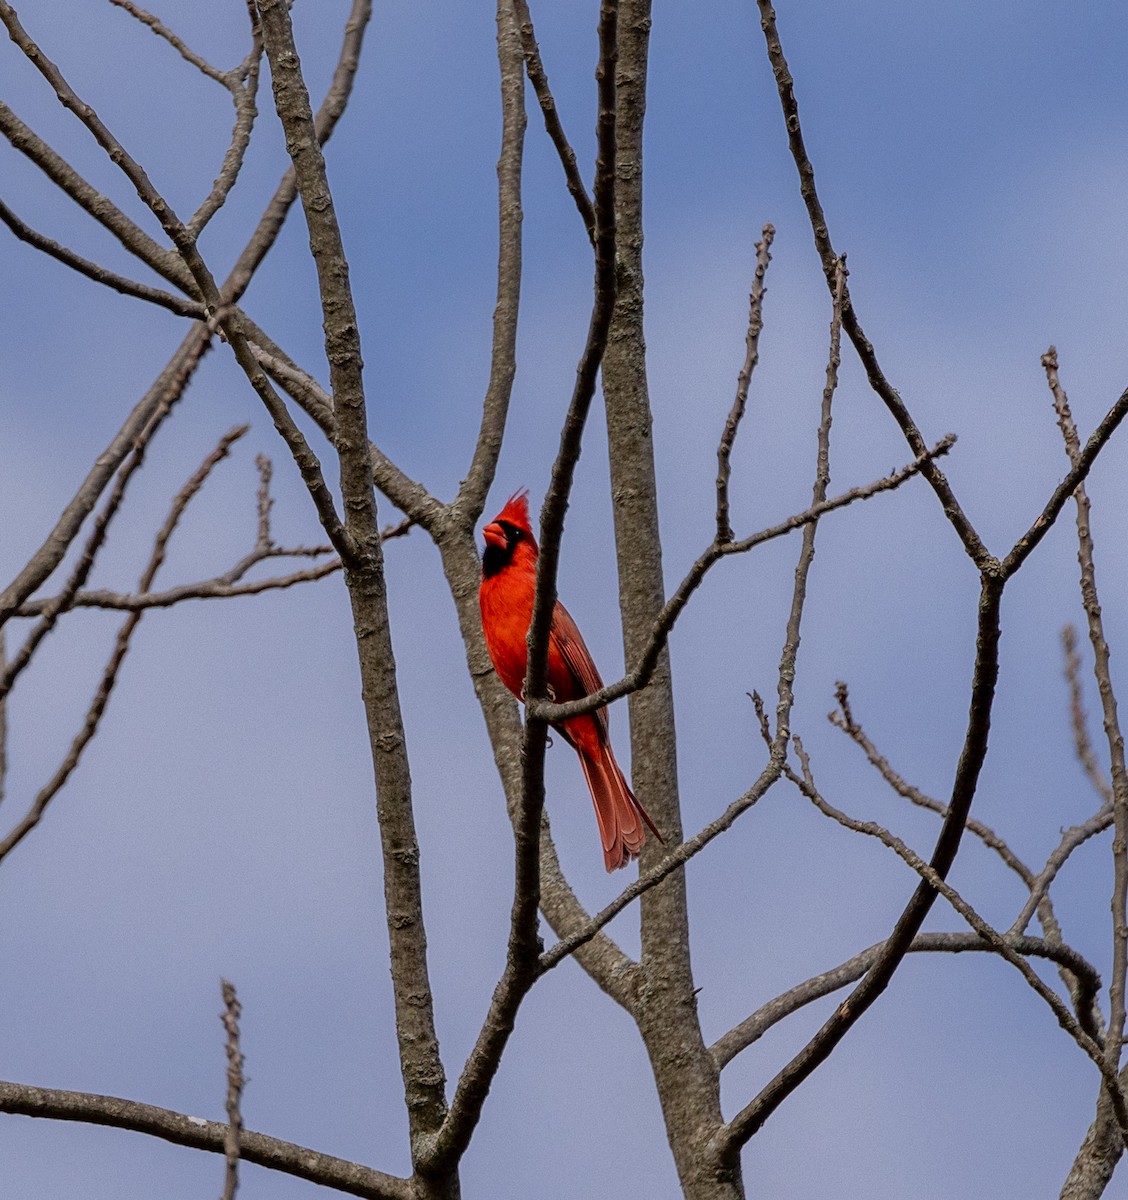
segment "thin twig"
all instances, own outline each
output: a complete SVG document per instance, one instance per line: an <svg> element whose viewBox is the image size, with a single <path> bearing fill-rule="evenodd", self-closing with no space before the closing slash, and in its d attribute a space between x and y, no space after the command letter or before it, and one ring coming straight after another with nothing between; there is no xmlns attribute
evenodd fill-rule
<svg viewBox="0 0 1128 1200"><path fill-rule="evenodd" d="M695 835L670 850L655 867L642 874L601 911L540 955L539 971L545 974L602 931L604 927L637 898L652 888L700 852L719 835L731 827L740 816L759 801L779 778L782 762L772 759L750 788L730 804L721 815L706 825Z"/></svg>
<svg viewBox="0 0 1128 1200"><path fill-rule="evenodd" d="M801 775L785 767L786 777L825 815L852 831L875 838L892 850L923 879L947 900L978 936L1010 962L1024 972L1024 976L1052 1008L1062 1025L1092 1057L1094 1049L1099 1051L1097 1030L1089 1023L1092 997L1090 993L1080 1022L1075 1022L1060 999L1023 962L1021 967L1019 955L1006 946L1007 938L991 927L957 891L936 873L934 869L902 841L878 823L854 819L829 803L818 790L813 779L809 758L804 749L800 738L796 735L793 742L801 767ZM1090 1042L1084 1042L1078 1036L1078 1032L1083 1032ZM1094 970L1087 972L1091 980L1097 978Z"/></svg>
<svg viewBox="0 0 1128 1200"><path fill-rule="evenodd" d="M143 463L147 445L167 414L171 400L160 404L136 440L132 453L120 469L113 489L97 519L80 556L61 593L44 605L40 621L31 631L0 678L0 697L7 696L19 676L28 665L41 642L54 628L60 616L73 606L75 596L86 581L105 542L109 527L123 502L129 481ZM248 427L243 425L232 437L232 441L244 434Z"/></svg>
<svg viewBox="0 0 1128 1200"><path fill-rule="evenodd" d="M1119 1068L1126 1018L1126 985L1128 981L1128 768L1111 673L1110 656L1097 588L1089 501L1083 480L1078 482L1074 491L1080 572L1080 587L1094 658L1094 672L1101 700L1104 728L1109 749L1112 790L1112 808L1115 831L1113 842L1113 887L1111 900L1113 960L1109 988L1109 1013L1105 1055L1110 1071ZM1060 382L1056 349L1051 345L1042 360L1069 461L1075 469L1081 458L1080 442L1064 388Z"/></svg>
<svg viewBox="0 0 1128 1200"><path fill-rule="evenodd" d="M518 21L522 42L525 66L543 115L546 130L556 150L564 171L567 188L575 203L593 248L596 241L596 218L594 208L578 168L576 156L565 134L540 53L527 0L512 0L512 7Z"/></svg>
<svg viewBox="0 0 1128 1200"><path fill-rule="evenodd" d="M948 806L941 801L924 793L906 781L880 752L854 717L847 686L843 681L836 683L835 696L840 708L827 714L828 720L843 732L859 747L882 778L895 792L915 805L933 812L944 818L948 812ZM1003 862L1030 888L1035 880L1033 872L997 833L976 818L969 818L966 828L1000 856Z"/></svg>
<svg viewBox="0 0 1128 1200"><path fill-rule="evenodd" d="M241 1051L239 1022L242 1009L234 985L225 979L220 982L225 1009L221 1017L226 1037L225 1046L227 1061L227 1086L225 1107L228 1115L228 1122L224 1148L226 1162L225 1181L222 1200L234 1200L238 1187L238 1165L241 1152L241 1141L244 1129L240 1105L245 1082L244 1069L244 1057Z"/></svg>
<svg viewBox="0 0 1128 1200"><path fill-rule="evenodd" d="M251 23L252 46L244 62L239 67L223 75L223 81L231 94L235 110L235 119L230 141L217 176L210 191L188 222L188 231L196 237L226 201L241 172L257 115L256 97L259 81L262 46L261 32L253 0L246 0Z"/></svg>
<svg viewBox="0 0 1128 1200"><path fill-rule="evenodd" d="M41 234L28 225L0 200L0 220L19 239L93 281L123 294L135 297L164 308L178 315L201 320L205 317L204 306L197 301L129 279L79 255L67 247Z"/></svg>
<svg viewBox="0 0 1128 1200"><path fill-rule="evenodd" d="M316 566L287 574L242 583L238 582L252 566L269 559L293 557L319 557L333 552L330 546L294 547L271 546L267 551L253 550L229 570L208 580L179 585L159 592L123 593L105 589L82 590L74 596L69 607L127 611L171 607L185 601L224 599L257 595L267 591L286 589L299 584L318 581L335 573L342 568L341 559L334 557ZM406 535L414 525L409 517L386 527L380 534L383 542ZM29 601L15 612L14 617L32 617L40 615L53 600Z"/></svg>
<svg viewBox="0 0 1128 1200"><path fill-rule="evenodd" d="M751 377L759 358L759 337L763 327L763 300L766 293L765 280L766 272L771 260L770 250L775 231L774 226L769 223L764 225L761 240L756 243L756 264L753 283L749 298L749 318L746 337L746 352L744 362L738 376L736 395L725 424L717 452L718 472L716 482L717 500L716 517L716 543L732 542L734 536L729 517L729 484L731 473L731 454L740 424L745 412Z"/></svg>
<svg viewBox="0 0 1128 1200"><path fill-rule="evenodd" d="M1045 866L1030 882L1030 895L1011 927L1010 932L1023 933L1053 881L1074 850L1105 830L1114 822L1111 802L1087 820L1065 830L1058 845L1048 857Z"/></svg>
<svg viewBox="0 0 1128 1200"><path fill-rule="evenodd" d="M153 15L130 0L110 0L111 4L121 8L147 27L158 37L164 40L178 52L184 60L194 66L206 76L226 87L226 75L190 49L183 40L164 25Z"/></svg>
<svg viewBox="0 0 1128 1200"><path fill-rule="evenodd" d="M1051 858L1051 867L1036 875L995 831L975 818L968 818L966 829L999 855L1004 864L1018 876L1031 894L1007 936L1012 937L1023 935L1035 911L1049 944L1063 944L1060 928L1048 892L1049 882L1068 855L1085 838L1068 835ZM851 738L890 787L913 804L934 812L945 820L949 814L948 806L911 785L898 774L857 722L854 716L846 684L839 682L835 688L839 709L827 715L830 721ZM1080 1014L1082 1005L1091 1013L1095 1028L1100 1016L1078 978L1070 973L1068 967L1059 964L1060 974Z"/></svg>
<svg viewBox="0 0 1128 1200"><path fill-rule="evenodd" d="M129 648L132 637L143 615L141 610L131 612L119 629L112 651L103 671L99 685L86 713L82 727L74 738L65 757L50 779L37 794L24 816L0 842L0 862L39 824L52 799L60 792L79 763L86 747L96 734L117 680L120 668ZM148 563L140 578L139 591L148 592L164 560L168 543L186 508L202 487L211 471L229 452L231 444L245 432L245 427L237 427L226 434L174 498L164 522L156 535Z"/></svg>
<svg viewBox="0 0 1128 1200"><path fill-rule="evenodd" d="M257 495L257 527L256 550L268 552L273 548L270 518L273 502L270 491L273 467L270 457L260 453L256 458L256 466L259 472L260 480Z"/></svg>
<svg viewBox="0 0 1128 1200"><path fill-rule="evenodd" d="M1111 785L1098 764L1089 734L1087 714L1084 707L1083 692L1080 679L1081 661L1077 648L1077 635L1072 625L1066 625L1061 632L1064 661L1063 668L1069 690L1071 727L1076 755L1094 789L1105 803L1111 805L1112 799Z"/></svg>
<svg viewBox="0 0 1128 1200"><path fill-rule="evenodd" d="M149 427L156 415L163 421L183 394L211 339L205 327L200 325L189 335L149 390L134 409L106 449L97 458L91 470L43 543L0 595L0 626L41 586L59 565L110 480L141 437L151 438L153 431Z"/></svg>

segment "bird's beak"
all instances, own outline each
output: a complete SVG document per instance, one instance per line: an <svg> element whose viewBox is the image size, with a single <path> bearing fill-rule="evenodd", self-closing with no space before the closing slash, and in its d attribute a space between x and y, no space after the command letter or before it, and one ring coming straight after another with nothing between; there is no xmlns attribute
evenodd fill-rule
<svg viewBox="0 0 1128 1200"><path fill-rule="evenodd" d="M497 546L504 547L507 543L505 531L499 523L494 522L484 527L483 532L483 536L487 544Z"/></svg>

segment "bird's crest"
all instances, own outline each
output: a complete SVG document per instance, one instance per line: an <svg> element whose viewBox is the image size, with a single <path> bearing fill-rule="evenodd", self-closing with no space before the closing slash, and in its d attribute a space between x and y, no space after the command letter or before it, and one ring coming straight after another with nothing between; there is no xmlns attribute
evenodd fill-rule
<svg viewBox="0 0 1128 1200"><path fill-rule="evenodd" d="M528 533L532 533L528 504L528 489L524 488L513 494L507 501L504 507L497 515L495 521L506 521Z"/></svg>

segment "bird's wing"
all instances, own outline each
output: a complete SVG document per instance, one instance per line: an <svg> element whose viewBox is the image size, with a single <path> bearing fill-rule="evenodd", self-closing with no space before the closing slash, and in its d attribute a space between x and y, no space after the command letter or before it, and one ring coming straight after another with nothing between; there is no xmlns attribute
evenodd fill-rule
<svg viewBox="0 0 1128 1200"><path fill-rule="evenodd" d="M577 699L597 691L603 687L603 682L574 620L562 603L558 601L554 613L551 634L551 646L557 650L573 686L569 695L558 694L556 698L558 702ZM607 710L604 706L593 713L598 723L602 737L606 739L609 725ZM557 691L564 691L557 685Z"/></svg>

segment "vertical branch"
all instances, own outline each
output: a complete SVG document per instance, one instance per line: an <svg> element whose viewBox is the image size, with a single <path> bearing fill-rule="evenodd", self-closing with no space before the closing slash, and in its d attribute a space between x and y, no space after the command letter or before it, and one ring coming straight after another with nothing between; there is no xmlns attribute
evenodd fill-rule
<svg viewBox="0 0 1128 1200"><path fill-rule="evenodd" d="M787 624L779 671L777 715L775 746L779 751L785 751L790 735L790 718L794 702L793 684L800 639L800 628L806 597L806 586L814 556L817 520L804 526L802 545L795 573L792 602ZM829 444L832 419L832 402L837 386L837 374L840 363L840 349L843 307L847 275L845 259L841 257L836 264L833 295L834 301L830 332L830 344L817 438L816 476L812 492L812 507L825 501L830 481Z"/></svg>
<svg viewBox="0 0 1128 1200"><path fill-rule="evenodd" d="M234 985L225 979L220 982L225 1009L221 1019L226 1033L227 1078L226 1109L228 1116L228 1125L224 1148L226 1161L225 1182L222 1200L234 1200L238 1185L238 1168L243 1123L240 1106L244 1083L244 1058L241 1052L239 1022L241 1014L241 1007Z"/></svg>
<svg viewBox="0 0 1128 1200"><path fill-rule="evenodd" d="M455 504L462 509L465 526L470 529L480 515L496 470L516 369L516 341L522 271L522 205L521 190L524 143L527 121L524 99L523 57L511 0L497 0L497 41L501 88L502 142L498 165L498 216L499 238L496 303L494 312L490 378L484 402L480 430L470 469Z"/></svg>
<svg viewBox="0 0 1128 1200"><path fill-rule="evenodd" d="M1120 1062L1125 1021L1125 989L1128 972L1128 768L1125 761L1124 739L1119 723L1116 697L1111 678L1109 650L1104 628L1096 582L1090 505L1083 481L1074 489L1081 594L1094 656L1094 671L1101 700L1104 728L1109 747L1114 819L1112 916L1113 960L1109 988L1109 1014L1105 1050L1108 1066L1115 1070ZM1060 382L1056 349L1051 346L1042 359L1070 464L1075 469L1081 457L1081 446L1066 394Z"/></svg>
<svg viewBox="0 0 1128 1200"><path fill-rule="evenodd" d="M309 231L310 247L318 276L336 420L334 444L338 456L346 530L357 552L345 575L353 614L364 704L373 759L384 870L386 913L400 1055L413 1149L422 1137L438 1130L446 1116L445 1077L436 1033L423 918L418 846L413 816L410 775L391 638L383 560L372 480L359 334L345 254L285 0L259 0L258 5L278 113L284 128Z"/></svg>
<svg viewBox="0 0 1128 1200"><path fill-rule="evenodd" d="M598 93L597 154L594 202L596 225L593 306L586 338L541 513L535 596L527 643L527 670L523 695L533 700L546 697L549 633L557 595L556 583L564 521L575 470L581 451L583 434L608 341L616 295L616 243L615 174L617 131L618 0L601 0L599 30L600 56L596 74ZM518 853L518 880L539 890L538 834L543 803L543 761L547 726L543 719L527 717L523 753L524 763L523 830L518 830L518 840L526 848Z"/></svg>
<svg viewBox="0 0 1128 1200"><path fill-rule="evenodd" d="M600 366L605 351L615 296L615 252L614 175L616 124L615 66L618 52L618 0L602 0L599 31L597 158L595 194L596 234L594 297L588 332L543 507L534 606L527 639L527 666L523 693L532 699L545 697L549 635L556 598L556 578L565 511ZM541 945L538 929L541 883L541 834L544 799L544 756L547 726L543 719L527 716L521 751L521 790L515 827L515 878L506 966L495 989L488 1014L458 1082L449 1114L438 1134L417 1161L419 1171L451 1171L466 1150L514 1025L519 1007L537 979Z"/></svg>
<svg viewBox="0 0 1128 1200"><path fill-rule="evenodd" d="M615 213L618 228L617 251L618 291L603 375L624 661L636 663L645 652L665 599L644 325L643 218L643 154L651 11L650 0L624 0L621 8ZM700 1028L692 967L684 869L680 866L642 896L640 914L642 949L635 1014L653 1071L670 1145L683 1189L704 1200L733 1200L741 1194L738 1165L717 1173L700 1152L722 1120L718 1074L708 1054ZM631 773L634 790L673 845L684 839L677 782L676 728L669 654L661 648L648 687L630 696ZM650 838L643 847L640 879L657 867L665 852Z"/></svg>
<svg viewBox="0 0 1128 1200"><path fill-rule="evenodd" d="M1090 738L1080 679L1081 660L1077 650L1077 635L1073 625L1066 625L1061 632L1064 661L1064 671L1070 696L1070 721L1077 758L1095 791L1105 804L1112 804L1112 791L1099 766Z"/></svg>

